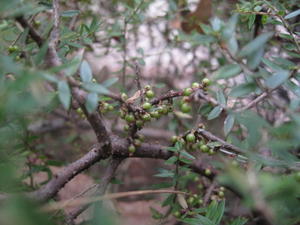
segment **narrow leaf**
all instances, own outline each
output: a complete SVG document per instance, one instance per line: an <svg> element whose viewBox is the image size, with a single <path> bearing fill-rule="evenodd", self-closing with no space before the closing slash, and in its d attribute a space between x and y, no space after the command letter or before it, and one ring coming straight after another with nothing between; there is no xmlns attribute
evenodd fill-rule
<svg viewBox="0 0 300 225"><path fill-rule="evenodd" d="M86 83L91 82L93 77L92 74L91 68L90 67L87 61L84 60L81 64L80 69L80 76L82 81Z"/></svg>
<svg viewBox="0 0 300 225"><path fill-rule="evenodd" d="M224 122L224 133L226 137L232 129L234 124L235 119L234 115L230 114L226 117L226 118Z"/></svg>
<svg viewBox="0 0 300 225"><path fill-rule="evenodd" d="M207 118L209 119L207 120L211 120L217 118L219 116L223 109L221 106L217 106L209 113Z"/></svg>
<svg viewBox="0 0 300 225"><path fill-rule="evenodd" d="M226 65L222 67L217 71L215 75L216 79L224 79L236 76L237 75L241 72L241 67L237 64L228 64L230 65Z"/></svg>
<svg viewBox="0 0 300 225"><path fill-rule="evenodd" d="M272 37L274 33L273 32L270 32L262 34L249 43L243 47L241 51L238 55L240 57L244 57L249 55L255 52L264 46L267 41Z"/></svg>
<svg viewBox="0 0 300 225"><path fill-rule="evenodd" d="M100 84L92 83L84 83L83 86L87 91L94 92L100 94L105 94L109 93L109 90L105 87Z"/></svg>
<svg viewBox="0 0 300 225"><path fill-rule="evenodd" d="M273 75L272 76L267 78L265 82L265 83L267 87L272 89L277 87L284 83L288 78L289 76L289 71L282 70L277 72Z"/></svg>
<svg viewBox="0 0 300 225"><path fill-rule="evenodd" d="M300 9L299 9L297 10L296 10L290 13L283 18L285 19L290 19L299 15L300 15Z"/></svg>
<svg viewBox="0 0 300 225"><path fill-rule="evenodd" d="M60 81L58 84L58 92L59 98L65 109L69 109L71 98L71 92L69 86L66 81Z"/></svg>
<svg viewBox="0 0 300 225"><path fill-rule="evenodd" d="M98 95L95 93L89 93L87 97L85 105L89 113L91 113L97 108L98 102Z"/></svg>

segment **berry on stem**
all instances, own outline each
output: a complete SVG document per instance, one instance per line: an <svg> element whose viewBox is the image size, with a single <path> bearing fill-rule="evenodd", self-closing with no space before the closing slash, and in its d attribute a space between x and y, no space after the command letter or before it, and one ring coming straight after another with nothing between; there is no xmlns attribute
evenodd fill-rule
<svg viewBox="0 0 300 225"><path fill-rule="evenodd" d="M193 91L191 88L185 88L183 92L183 95L186 96L190 96Z"/></svg>
<svg viewBox="0 0 300 225"><path fill-rule="evenodd" d="M195 142L196 138L194 134L192 133L188 133L190 134L186 135L186 138L187 142L188 142L192 143L190 142Z"/></svg>
<svg viewBox="0 0 300 225"><path fill-rule="evenodd" d="M187 103L183 103L181 106L181 111L184 113L189 113L191 110L191 106Z"/></svg>

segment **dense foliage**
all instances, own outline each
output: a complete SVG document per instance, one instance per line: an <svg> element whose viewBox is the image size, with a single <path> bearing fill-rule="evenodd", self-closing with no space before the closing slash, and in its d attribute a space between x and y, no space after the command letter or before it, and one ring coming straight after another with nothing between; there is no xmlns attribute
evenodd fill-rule
<svg viewBox="0 0 300 225"><path fill-rule="evenodd" d="M154 218L161 224L166 221L170 222L197 225L229 224L233 225L252 224L300 224L300 218L300 51L300 0L213 1L214 14L208 24L196 22L202 28L186 34L175 25L182 15L181 1L171 0L148 1L144 0L97 1L87 0L74 1L0 0L0 129L0 224L71 224L80 213L76 211L64 212L64 204L53 204L56 194L69 180L100 161L105 161L107 169L103 176L95 175L102 180L95 193L98 197L104 194L110 182L123 182L113 179L120 163L131 157L163 159L164 163L155 176L163 179L144 194L163 193L165 200L160 204L168 210L151 209ZM87 123L94 132L93 145L87 151L87 141L83 139L73 150L66 153L68 161L58 160L57 155L64 154L66 143L75 143L84 131L79 127ZM84 224L114 224L103 205L95 204L95 215ZM67 132L57 141L46 136L53 129L62 129L66 127L75 130L75 135ZM48 173L48 180L37 185L33 183L34 176L41 171ZM141 132L149 127L157 129L155 138L144 137ZM65 166L65 170L55 175L50 170L53 165ZM182 1L186 7L194 7L197 1ZM153 68L147 67L153 55L157 56ZM63 124L57 128L53 122L63 118ZM79 209L94 200L76 204ZM162 132L175 134L166 139ZM36 126L38 120L43 126ZM98 68L107 68L104 72Z"/></svg>

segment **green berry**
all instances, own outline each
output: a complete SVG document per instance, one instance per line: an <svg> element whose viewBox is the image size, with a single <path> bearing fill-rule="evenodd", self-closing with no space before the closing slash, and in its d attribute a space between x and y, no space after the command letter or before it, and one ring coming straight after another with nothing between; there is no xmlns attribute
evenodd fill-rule
<svg viewBox="0 0 300 225"><path fill-rule="evenodd" d="M196 82L195 82L193 83L192 84L192 88L199 88L200 86L200 84Z"/></svg>
<svg viewBox="0 0 300 225"><path fill-rule="evenodd" d="M211 155L215 154L215 151L213 149L209 149L208 154Z"/></svg>
<svg viewBox="0 0 300 225"><path fill-rule="evenodd" d="M144 121L150 121L151 119L151 117L149 113L147 113L143 115L142 118Z"/></svg>
<svg viewBox="0 0 300 225"><path fill-rule="evenodd" d="M150 104L152 103L146 102L142 105L142 107L144 110L148 110L151 109L152 105Z"/></svg>
<svg viewBox="0 0 300 225"><path fill-rule="evenodd" d="M15 52L19 50L19 47L16 45L11 45L13 46L9 46L8 49L9 53L11 53Z"/></svg>
<svg viewBox="0 0 300 225"><path fill-rule="evenodd" d="M174 136L171 137L171 141L172 143L176 143L178 139L178 137L174 135Z"/></svg>
<svg viewBox="0 0 300 225"><path fill-rule="evenodd" d="M128 114L125 116L125 120L130 123L134 122L135 118L132 114Z"/></svg>
<svg viewBox="0 0 300 225"><path fill-rule="evenodd" d="M157 118L160 118L160 115L158 111L154 111L150 113L151 117L159 119Z"/></svg>
<svg viewBox="0 0 300 225"><path fill-rule="evenodd" d="M124 125L123 129L124 131L128 131L130 127L128 125Z"/></svg>
<svg viewBox="0 0 300 225"><path fill-rule="evenodd" d="M134 140L134 145L138 147L141 146L142 143L141 140L137 139Z"/></svg>
<svg viewBox="0 0 300 225"><path fill-rule="evenodd" d="M141 142L145 141L145 136L141 134L139 134L138 137Z"/></svg>
<svg viewBox="0 0 300 225"><path fill-rule="evenodd" d="M187 142L195 142L196 138L194 134L192 133L188 133L190 134L186 135L186 138Z"/></svg>
<svg viewBox="0 0 300 225"><path fill-rule="evenodd" d="M200 206L201 205L203 204L203 200L202 199L198 199L197 202Z"/></svg>
<svg viewBox="0 0 300 225"><path fill-rule="evenodd" d="M128 147L128 151L131 153L134 153L136 151L136 147L132 144Z"/></svg>
<svg viewBox="0 0 300 225"><path fill-rule="evenodd" d="M146 90L150 90L151 88L151 86L150 85L146 85L145 88Z"/></svg>
<svg viewBox="0 0 300 225"><path fill-rule="evenodd" d="M179 141L182 145L185 145L186 142L185 141L183 138L180 138Z"/></svg>
<svg viewBox="0 0 300 225"><path fill-rule="evenodd" d="M109 104L107 108L108 108L108 111L113 111L114 110L114 106Z"/></svg>
<svg viewBox="0 0 300 225"><path fill-rule="evenodd" d="M208 78L204 78L202 81L202 83L204 86L208 86L212 83L211 82Z"/></svg>
<svg viewBox="0 0 300 225"><path fill-rule="evenodd" d="M193 91L191 88L185 88L183 92L183 95L186 96L190 96Z"/></svg>
<svg viewBox="0 0 300 225"><path fill-rule="evenodd" d="M211 174L211 170L209 169L205 169L204 173L206 174L204 175L210 176Z"/></svg>
<svg viewBox="0 0 300 225"><path fill-rule="evenodd" d="M191 106L187 103L183 103L181 106L181 111L184 113L189 113L191 110Z"/></svg>
<svg viewBox="0 0 300 225"><path fill-rule="evenodd" d="M152 90L148 90L147 92L146 90L146 97L150 99L154 97L154 92Z"/></svg>
<svg viewBox="0 0 300 225"><path fill-rule="evenodd" d="M205 153L209 151L209 147L206 145L204 144L200 146L200 150L203 152L205 152Z"/></svg>
<svg viewBox="0 0 300 225"><path fill-rule="evenodd" d="M195 199L194 197L189 197L187 200L188 204L190 204L190 205L194 203Z"/></svg>
<svg viewBox="0 0 300 225"><path fill-rule="evenodd" d="M224 198L224 194L225 195L223 191L219 191L218 194L218 196L222 198L223 196Z"/></svg>
<svg viewBox="0 0 300 225"><path fill-rule="evenodd" d="M128 97L126 93L122 93L121 95L121 99L124 101L127 100Z"/></svg>
<svg viewBox="0 0 300 225"><path fill-rule="evenodd" d="M161 113L165 115L168 114L169 111L168 106L164 105L163 104Z"/></svg>
<svg viewBox="0 0 300 225"><path fill-rule="evenodd" d="M222 186L219 188L221 189L219 190L224 192L225 190L226 189Z"/></svg>
<svg viewBox="0 0 300 225"><path fill-rule="evenodd" d="M182 215L181 214L179 211L175 211L174 213L173 211L173 215L177 218L178 218Z"/></svg>
<svg viewBox="0 0 300 225"><path fill-rule="evenodd" d="M144 124L145 123L141 120L137 120L136 122L136 126L139 128L141 128Z"/></svg>

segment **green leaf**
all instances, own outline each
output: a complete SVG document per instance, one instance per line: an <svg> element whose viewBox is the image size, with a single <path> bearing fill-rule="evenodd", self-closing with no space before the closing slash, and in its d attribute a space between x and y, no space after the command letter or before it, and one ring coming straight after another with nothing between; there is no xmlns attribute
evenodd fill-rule
<svg viewBox="0 0 300 225"><path fill-rule="evenodd" d="M256 92L257 86L253 83L252 82L248 83L242 84L238 86L233 88L229 94L230 96L235 97L242 97L249 94L250 93L254 92L255 90Z"/></svg>
<svg viewBox="0 0 300 225"><path fill-rule="evenodd" d="M86 83L88 83L92 81L92 77L93 78L91 69L87 61L84 60L81 64L80 69L80 76L82 81Z"/></svg>
<svg viewBox="0 0 300 225"><path fill-rule="evenodd" d="M220 223L224 213L225 207L225 200L223 200L219 203L215 202L217 201L212 201L210 205L208 207L206 217L210 219L214 224L218 224Z"/></svg>
<svg viewBox="0 0 300 225"><path fill-rule="evenodd" d="M216 106L208 115L207 119L210 120L217 118L219 116L223 109L221 106Z"/></svg>
<svg viewBox="0 0 300 225"><path fill-rule="evenodd" d="M255 52L264 46L267 41L272 37L274 33L273 32L269 32L260 35L252 41L243 47L238 55L240 57L244 57L249 55Z"/></svg>
<svg viewBox="0 0 300 225"><path fill-rule="evenodd" d="M61 16L64 17L72 17L77 15L81 12L78 10L69 10L62 12Z"/></svg>
<svg viewBox="0 0 300 225"><path fill-rule="evenodd" d="M102 84L104 87L109 87L118 81L118 78L116 77L112 77L114 78L110 78L104 81Z"/></svg>
<svg viewBox="0 0 300 225"><path fill-rule="evenodd" d="M230 65L226 65L220 68L215 74L216 79L225 79L236 76L237 75L242 71L241 67L237 64L228 64Z"/></svg>
<svg viewBox="0 0 300 225"><path fill-rule="evenodd" d="M181 155L189 159L194 160L196 159L194 156L183 150L183 151L180 152Z"/></svg>
<svg viewBox="0 0 300 225"><path fill-rule="evenodd" d="M95 83L84 83L83 86L86 90L90 92L94 92L100 94L108 94L109 92L109 90L105 87L103 85Z"/></svg>
<svg viewBox="0 0 300 225"><path fill-rule="evenodd" d="M229 114L226 118L224 122L224 133L226 137L232 129L234 124L235 118L233 114Z"/></svg>
<svg viewBox="0 0 300 225"><path fill-rule="evenodd" d="M217 92L217 96L216 96L218 103L220 103L222 105L226 105L226 99L224 95L222 90L220 90Z"/></svg>
<svg viewBox="0 0 300 225"><path fill-rule="evenodd" d="M272 76L267 78L265 82L265 83L267 87L272 89L277 87L284 83L289 77L289 71L284 70L276 72L273 76L272 74Z"/></svg>
<svg viewBox="0 0 300 225"><path fill-rule="evenodd" d="M230 222L228 225L242 225L246 224L247 220L247 219L240 217L238 218L237 218Z"/></svg>
<svg viewBox="0 0 300 225"><path fill-rule="evenodd" d="M64 108L68 110L70 105L71 99L71 93L68 83L65 81L60 81L58 84L58 92L59 98L64 107Z"/></svg>
<svg viewBox="0 0 300 225"><path fill-rule="evenodd" d="M98 102L98 95L95 93L89 93L86 100L85 105L87 109L88 112L91 113L97 108Z"/></svg>
<svg viewBox="0 0 300 225"><path fill-rule="evenodd" d="M197 215L196 218L187 218L180 220L183 222L190 225L215 225L212 221L205 217L201 215Z"/></svg>
<svg viewBox="0 0 300 225"><path fill-rule="evenodd" d="M290 19L299 15L300 15L300 9L298 9L294 11L285 16L284 19Z"/></svg>

